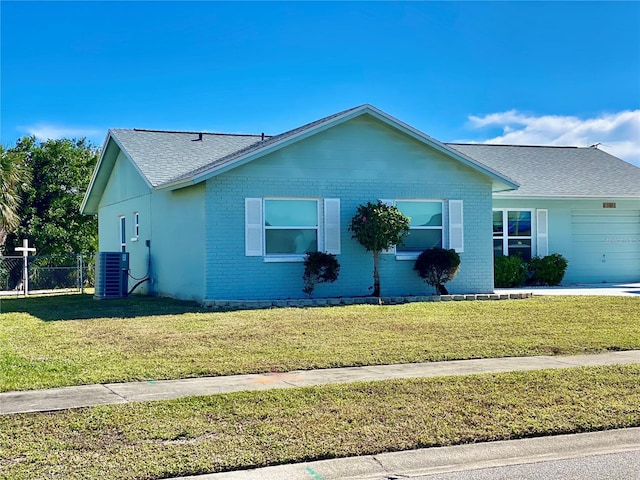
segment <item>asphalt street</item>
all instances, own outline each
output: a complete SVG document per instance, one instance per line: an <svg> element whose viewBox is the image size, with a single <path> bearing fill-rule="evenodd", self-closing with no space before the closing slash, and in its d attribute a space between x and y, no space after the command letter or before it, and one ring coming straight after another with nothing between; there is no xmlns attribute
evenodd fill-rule
<svg viewBox="0 0 640 480"><path fill-rule="evenodd" d="M557 480L640 480L640 448L639 450L616 453L581 456L568 459L543 461L490 468L477 468L442 474L434 474L414 476L409 477L415 480ZM391 478L386 475L385 480Z"/></svg>

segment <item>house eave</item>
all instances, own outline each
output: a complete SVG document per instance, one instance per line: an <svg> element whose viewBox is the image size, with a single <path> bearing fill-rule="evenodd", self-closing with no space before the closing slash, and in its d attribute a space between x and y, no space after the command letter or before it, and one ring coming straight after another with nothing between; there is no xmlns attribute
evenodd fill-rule
<svg viewBox="0 0 640 480"><path fill-rule="evenodd" d="M640 200L640 195L621 195L617 194L613 195L603 195L605 194L592 195L521 195L505 193L494 193L492 198L518 200L591 200L598 199L623 200Z"/></svg>
<svg viewBox="0 0 640 480"><path fill-rule="evenodd" d="M80 212L85 215L94 215L98 213L99 199L103 193L118 156L118 151L123 152L127 157L146 184L148 188L152 190L154 188L135 162L131 158L121 143L110 129L107 134L102 150L80 208ZM117 149L112 153L110 140ZM102 182L99 178L106 174L106 179ZM108 173L104 173L104 168L108 169ZM96 187L100 191L93 191ZM97 200L92 199L97 198Z"/></svg>
<svg viewBox="0 0 640 480"><path fill-rule="evenodd" d="M92 177L83 198L80 208L80 213L84 215L94 215L98 213L97 207L99 203L99 199L91 202L92 197L95 195L100 196L102 192L99 194L93 192L99 175L102 170L109 145L109 142L113 137L109 129L105 138L101 151L100 156L92 174Z"/></svg>

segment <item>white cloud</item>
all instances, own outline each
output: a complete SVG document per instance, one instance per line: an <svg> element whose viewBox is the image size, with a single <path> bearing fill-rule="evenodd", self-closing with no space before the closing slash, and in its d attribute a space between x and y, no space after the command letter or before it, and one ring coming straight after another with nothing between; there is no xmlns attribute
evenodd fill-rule
<svg viewBox="0 0 640 480"><path fill-rule="evenodd" d="M94 137L101 134L101 131L97 129L88 128L66 127L43 123L19 128L41 140L67 138L71 138Z"/></svg>
<svg viewBox="0 0 640 480"><path fill-rule="evenodd" d="M478 141L482 143L528 145L556 145L589 146L600 142L600 149L640 167L640 110L624 111L591 118L581 118L573 116L541 115L542 116L529 115L513 110L503 112L493 113L482 116L469 116L470 126L475 129L490 128L500 128L503 133L498 136Z"/></svg>

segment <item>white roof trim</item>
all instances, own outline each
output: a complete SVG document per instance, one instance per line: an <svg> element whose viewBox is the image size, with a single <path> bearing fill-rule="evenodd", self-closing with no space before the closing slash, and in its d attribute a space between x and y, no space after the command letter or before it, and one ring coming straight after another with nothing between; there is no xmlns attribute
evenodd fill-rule
<svg viewBox="0 0 640 480"><path fill-rule="evenodd" d="M224 164L219 165L191 177L168 183L158 187L158 189L177 189L201 182L249 162L255 159L351 119L365 114L369 114L389 125L424 143L472 168L505 185L506 189L516 189L520 186L514 181L494 170L476 161L465 155L385 113L369 104L366 104L347 111L340 115L333 116L325 121L307 128L243 155Z"/></svg>
<svg viewBox="0 0 640 480"><path fill-rule="evenodd" d="M80 212L84 214L90 197L94 195L93 191L97 179L100 174L109 143L112 139L117 148L124 154L146 184L150 190L153 188L146 176L145 176L136 163L131 158L127 151L113 134L111 129L109 129L102 148L101 154L94 168L91 180L87 189L80 208ZM113 162L114 166L118 156L116 152ZM106 186L108 182L108 177L104 185Z"/></svg>

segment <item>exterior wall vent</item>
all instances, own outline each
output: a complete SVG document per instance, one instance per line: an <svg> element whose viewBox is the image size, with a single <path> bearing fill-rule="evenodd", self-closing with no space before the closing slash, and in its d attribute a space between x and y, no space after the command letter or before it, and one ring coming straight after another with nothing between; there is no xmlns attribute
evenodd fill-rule
<svg viewBox="0 0 640 480"><path fill-rule="evenodd" d="M126 298L128 295L129 252L99 252L96 254L95 269L95 291L94 298L99 299L113 299Z"/></svg>

